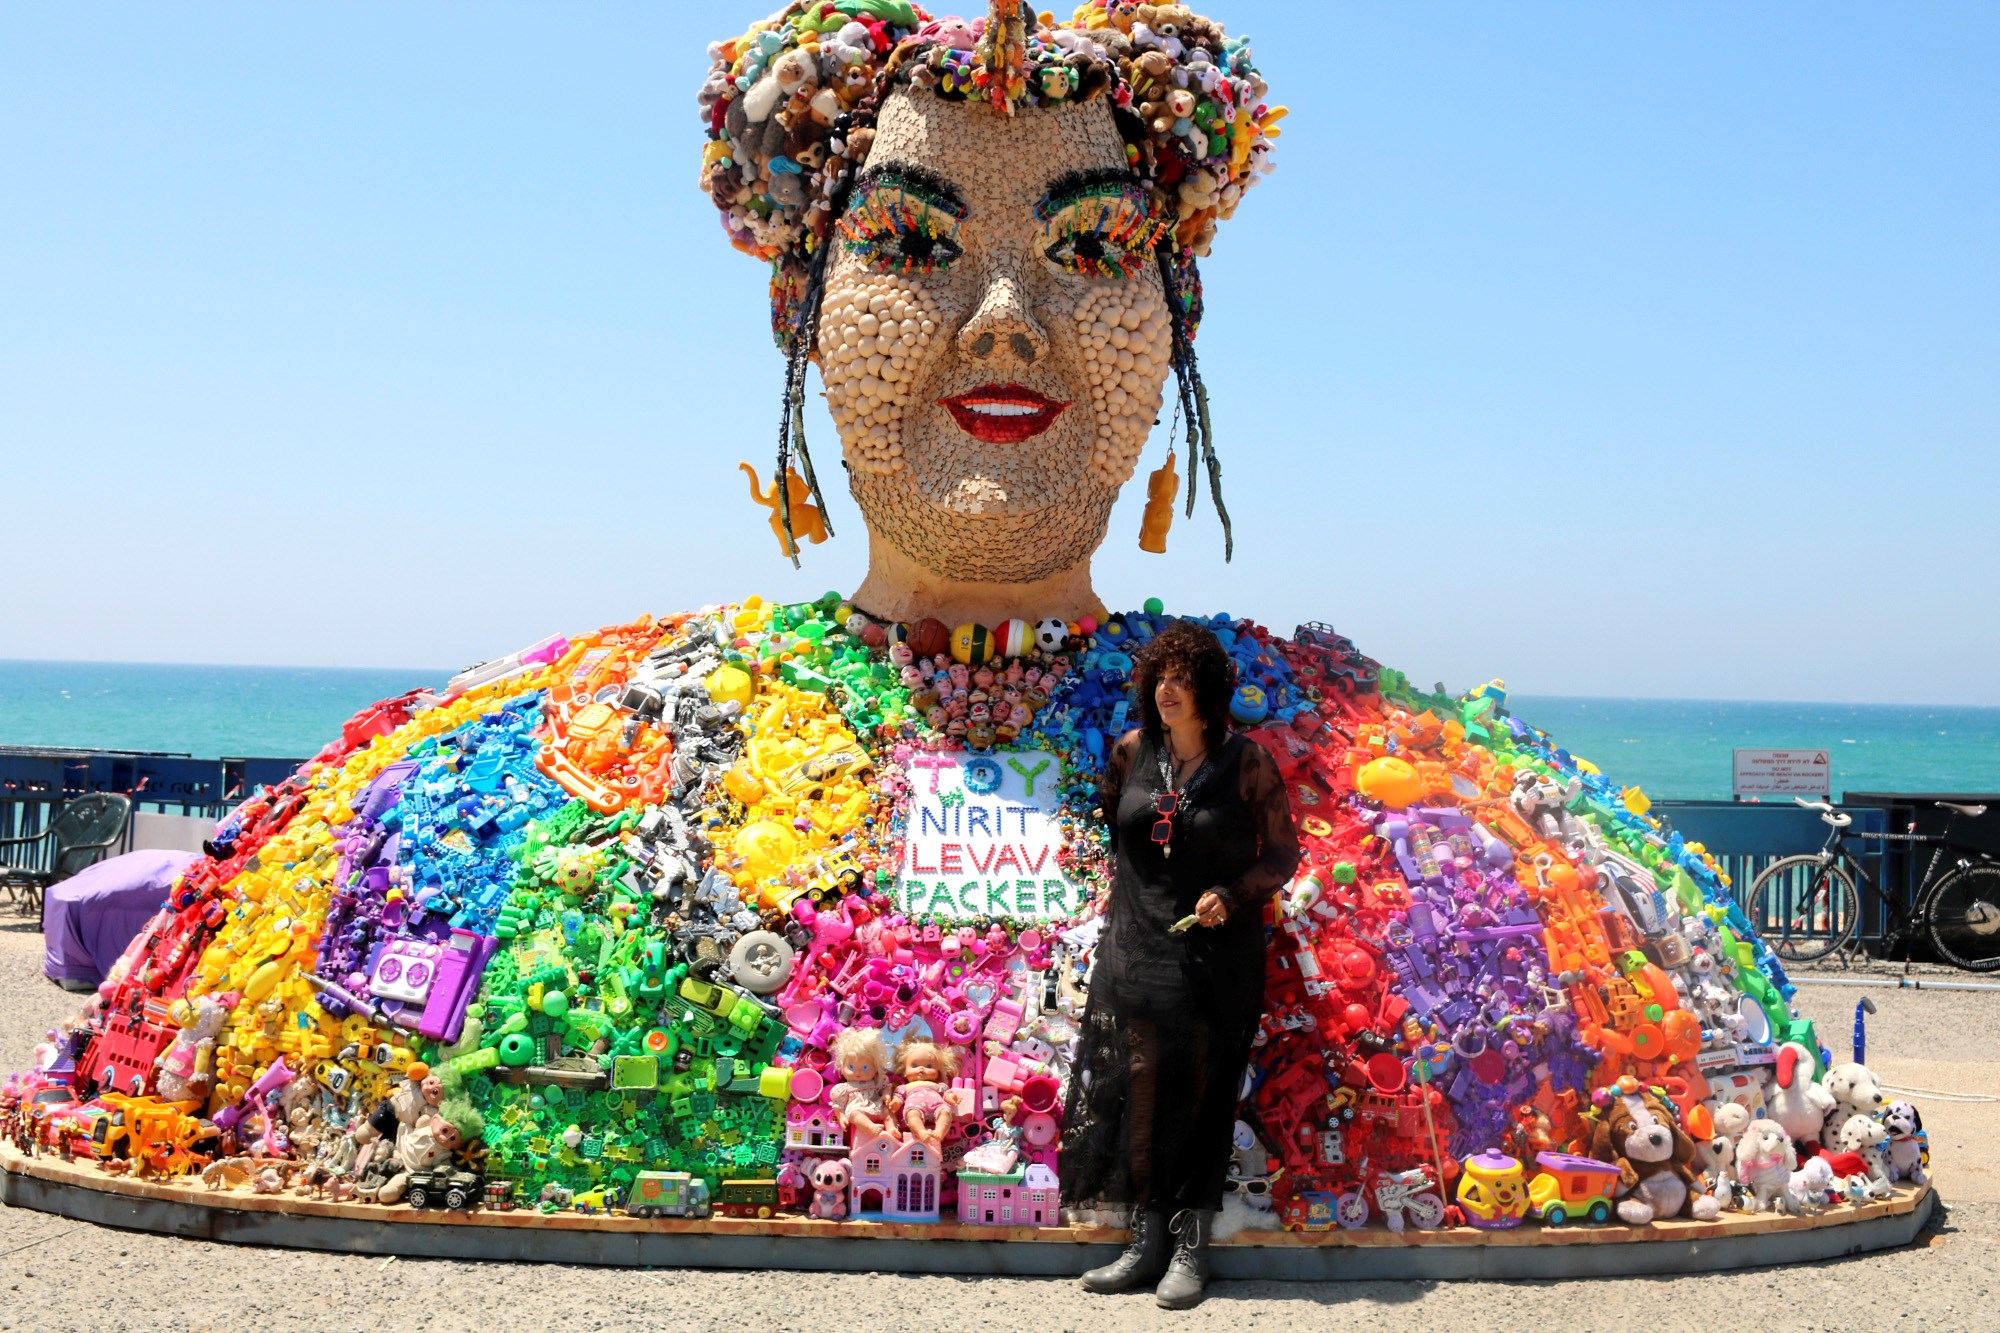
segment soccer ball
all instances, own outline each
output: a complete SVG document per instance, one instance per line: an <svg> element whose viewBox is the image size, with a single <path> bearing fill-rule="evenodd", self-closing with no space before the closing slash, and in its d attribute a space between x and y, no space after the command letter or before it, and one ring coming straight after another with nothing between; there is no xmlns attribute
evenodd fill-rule
<svg viewBox="0 0 2000 1333"><path fill-rule="evenodd" d="M1061 651L1069 636L1069 627L1062 619L1048 618L1037 622L1034 628L1035 647L1046 654L1053 654Z"/></svg>

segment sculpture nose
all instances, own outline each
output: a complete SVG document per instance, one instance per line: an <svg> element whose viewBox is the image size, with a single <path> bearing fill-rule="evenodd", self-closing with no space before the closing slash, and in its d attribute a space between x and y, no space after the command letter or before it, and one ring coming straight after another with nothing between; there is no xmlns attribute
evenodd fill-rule
<svg viewBox="0 0 2000 1333"><path fill-rule="evenodd" d="M1011 263L996 262L990 271L979 305L956 336L960 353L973 361L997 364L1010 361L1031 366L1048 351L1048 337L1031 312L1024 277Z"/></svg>

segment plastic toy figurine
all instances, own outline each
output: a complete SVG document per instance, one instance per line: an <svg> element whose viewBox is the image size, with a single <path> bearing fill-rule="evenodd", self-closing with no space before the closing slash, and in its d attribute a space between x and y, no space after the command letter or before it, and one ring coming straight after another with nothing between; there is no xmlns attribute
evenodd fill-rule
<svg viewBox="0 0 2000 1333"><path fill-rule="evenodd" d="M834 1040L831 1053L843 1080L828 1090L828 1104L839 1117L850 1145L867 1135L882 1134L897 1138L887 1104L890 1093L889 1054L880 1028L845 1029Z"/></svg>
<svg viewBox="0 0 2000 1333"><path fill-rule="evenodd" d="M890 1108L908 1135L927 1143L941 1159L943 1140L951 1134L956 1111L946 1092L961 1063L955 1050L933 1042L913 1039L902 1042L893 1059L896 1074L905 1081L894 1097Z"/></svg>
<svg viewBox="0 0 2000 1333"><path fill-rule="evenodd" d="M787 528L787 515L780 512L778 490L775 484L767 489L761 486L758 474L751 464L744 462L738 466L748 476L753 500L771 511L769 522L780 543L781 552L796 562L801 539L817 544L823 543L831 534L820 510L811 503L811 488L795 468L786 470L784 503L789 512L789 532Z"/></svg>
<svg viewBox="0 0 2000 1333"><path fill-rule="evenodd" d="M1176 471L1174 454L1171 450L1165 463L1148 476L1147 499L1143 513L1139 545L1142 550L1151 553L1165 553L1166 538L1173 519L1174 503L1180 489L1180 480Z"/></svg>
<svg viewBox="0 0 2000 1333"><path fill-rule="evenodd" d="M814 1164L811 1174L812 1196L808 1210L809 1216L822 1220L841 1221L848 1217L851 1175L848 1163L845 1159L825 1159Z"/></svg>

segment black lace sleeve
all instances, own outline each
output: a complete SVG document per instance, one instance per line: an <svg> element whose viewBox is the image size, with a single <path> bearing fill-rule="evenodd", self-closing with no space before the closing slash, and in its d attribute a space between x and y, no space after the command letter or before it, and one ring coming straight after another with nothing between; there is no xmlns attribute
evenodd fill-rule
<svg viewBox="0 0 2000 1333"><path fill-rule="evenodd" d="M1239 768L1240 797L1251 810L1260 837L1260 854L1255 863L1224 890L1232 909L1260 910L1269 898L1288 883L1302 857L1285 787L1274 760L1262 746L1249 740Z"/></svg>
<svg viewBox="0 0 2000 1333"><path fill-rule="evenodd" d="M1135 729L1124 734L1113 746L1098 780L1097 796L1099 812L1109 832L1113 855L1117 849L1117 809L1124 785L1130 774L1137 752L1141 732Z"/></svg>

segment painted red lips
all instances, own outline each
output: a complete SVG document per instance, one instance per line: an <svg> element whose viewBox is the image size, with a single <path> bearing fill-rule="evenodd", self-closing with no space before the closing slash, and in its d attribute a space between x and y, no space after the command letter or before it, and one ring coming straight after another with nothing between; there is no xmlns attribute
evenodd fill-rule
<svg viewBox="0 0 2000 1333"><path fill-rule="evenodd" d="M938 400L950 413L960 428L982 442L997 444L1019 443L1045 432L1070 405L1016 384L983 386L959 395Z"/></svg>

